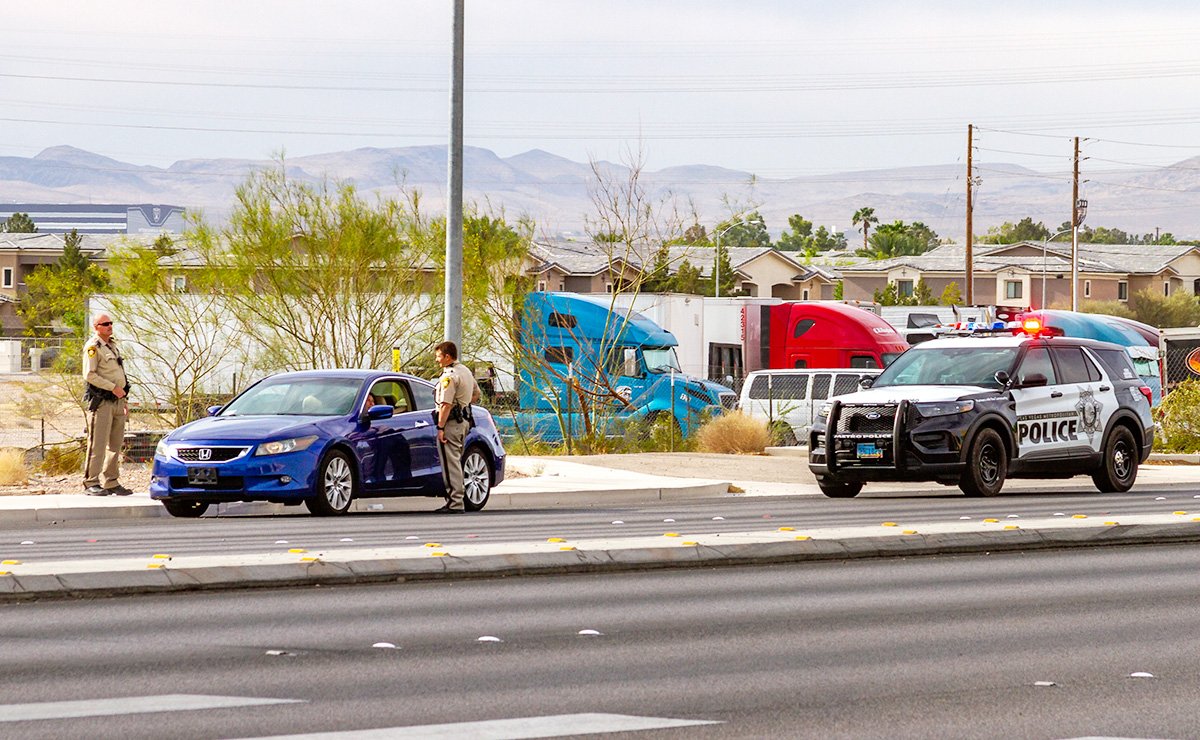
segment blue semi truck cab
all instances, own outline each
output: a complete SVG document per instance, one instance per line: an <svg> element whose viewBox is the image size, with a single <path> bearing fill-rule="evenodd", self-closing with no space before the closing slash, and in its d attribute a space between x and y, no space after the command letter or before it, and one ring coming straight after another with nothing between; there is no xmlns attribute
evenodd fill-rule
<svg viewBox="0 0 1200 740"><path fill-rule="evenodd" d="M682 435L690 435L708 417L734 407L737 395L728 387L681 372L675 349L678 343L674 335L641 314L614 310L606 299L567 293L533 292L526 296L516 312L519 329L515 374L520 410L510 415L499 414L496 419L502 433L530 435L552 442L561 440L566 432L577 434L591 426L598 434L616 434L631 421L673 418Z"/></svg>

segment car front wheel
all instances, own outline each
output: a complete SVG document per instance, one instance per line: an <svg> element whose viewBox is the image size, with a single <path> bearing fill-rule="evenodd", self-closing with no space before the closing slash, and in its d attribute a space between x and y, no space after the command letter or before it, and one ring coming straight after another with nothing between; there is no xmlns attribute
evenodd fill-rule
<svg viewBox="0 0 1200 740"><path fill-rule="evenodd" d="M483 509L490 497L491 479L491 469L487 457L480 448L474 446L468 449L463 459L464 506L467 511L477 511Z"/></svg>
<svg viewBox="0 0 1200 740"><path fill-rule="evenodd" d="M1125 492L1131 489L1136 479L1138 470L1138 453L1135 440L1131 431L1126 426L1116 426L1104 445L1101 467L1091 476L1099 491L1107 493Z"/></svg>
<svg viewBox="0 0 1200 740"><path fill-rule="evenodd" d="M311 513L318 516L327 516L345 513L349 508L356 493L356 482L350 457L344 452L336 450L327 455L317 470L316 495L305 500L305 504Z"/></svg>
<svg viewBox="0 0 1200 740"><path fill-rule="evenodd" d="M863 487L863 482L841 482L835 481L825 478L818 478L818 485L823 494L832 498L852 498L858 495L861 491Z"/></svg>
<svg viewBox="0 0 1200 740"><path fill-rule="evenodd" d="M1007 452L1003 441L998 432L989 428L981 430L972 442L966 462L966 466L961 475L959 486L967 496L994 496L1000 493L1006 478L1007 468Z"/></svg>

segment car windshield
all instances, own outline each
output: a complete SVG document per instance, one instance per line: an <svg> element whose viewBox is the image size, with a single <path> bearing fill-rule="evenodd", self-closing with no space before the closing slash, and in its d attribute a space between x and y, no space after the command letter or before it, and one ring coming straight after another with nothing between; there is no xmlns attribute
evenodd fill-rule
<svg viewBox="0 0 1200 740"><path fill-rule="evenodd" d="M648 371L654 373L681 372L679 363L673 346L663 348L646 348L642 350Z"/></svg>
<svg viewBox="0 0 1200 740"><path fill-rule="evenodd" d="M999 389L1000 385L993 376L998 371L1010 372L1018 351L1018 347L923 347L910 350L899 357L878 376L872 387L908 385L968 385Z"/></svg>
<svg viewBox="0 0 1200 740"><path fill-rule="evenodd" d="M330 377L297 379L291 378L267 379L255 385L236 398L221 411L220 416L309 415L316 416L339 416L349 414L354 407L354 402L363 383L361 379Z"/></svg>

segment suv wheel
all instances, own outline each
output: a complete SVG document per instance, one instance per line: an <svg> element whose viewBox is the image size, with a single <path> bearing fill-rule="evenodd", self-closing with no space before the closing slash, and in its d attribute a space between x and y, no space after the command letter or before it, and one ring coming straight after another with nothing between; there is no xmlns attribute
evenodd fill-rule
<svg viewBox="0 0 1200 740"><path fill-rule="evenodd" d="M1126 426L1115 426L1104 445L1101 466L1092 476L1094 483L1099 490L1106 493L1125 492L1131 489L1137 477L1138 465L1138 456L1136 442L1132 433Z"/></svg>
<svg viewBox="0 0 1200 740"><path fill-rule="evenodd" d="M817 482L823 494L832 498L851 498L857 496L861 491L863 487L863 482L848 482L837 481L827 478L818 478Z"/></svg>
<svg viewBox="0 0 1200 740"><path fill-rule="evenodd" d="M967 496L994 496L1000 493L1006 477L1007 469L1007 452L1000 434L990 427L980 431L972 442L966 462L966 467L961 474L959 486Z"/></svg>

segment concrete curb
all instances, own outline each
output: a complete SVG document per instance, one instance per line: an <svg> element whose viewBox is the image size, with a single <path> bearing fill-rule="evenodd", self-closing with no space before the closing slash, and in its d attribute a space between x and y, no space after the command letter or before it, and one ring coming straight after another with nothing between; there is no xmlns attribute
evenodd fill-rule
<svg viewBox="0 0 1200 740"><path fill-rule="evenodd" d="M740 536L774 541L731 542L695 543L677 539L666 545L658 538L637 538L620 547L586 547L550 550L540 543L522 552L497 552L456 556L444 550L422 550L419 546L377 553L374 557L307 556L300 562L295 554L181 558L178 563L135 559L90 563L44 563L21 575L21 565L0 566L10 571L0 577L0 601L73 597L90 597L220 589L356 584L582 573L622 572L669 568L704 567L1019 551L1060 548L1200 542L1200 522L1150 521L1128 525L1111 524L982 531L960 531L798 539L773 533L748 533Z"/></svg>

